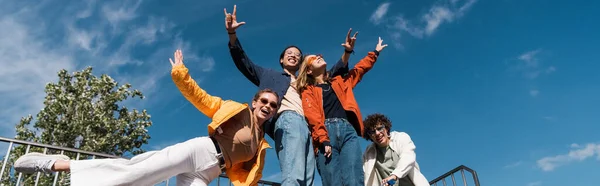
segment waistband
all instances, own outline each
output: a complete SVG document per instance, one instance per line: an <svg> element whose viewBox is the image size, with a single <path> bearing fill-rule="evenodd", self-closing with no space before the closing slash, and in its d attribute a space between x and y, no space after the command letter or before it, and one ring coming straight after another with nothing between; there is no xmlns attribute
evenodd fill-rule
<svg viewBox="0 0 600 186"><path fill-rule="evenodd" d="M297 112L293 110L286 110L284 111L283 111L277 114L277 118L278 117L284 114L284 113L287 114L292 114L297 115L303 117L304 117L304 116Z"/></svg>
<svg viewBox="0 0 600 186"><path fill-rule="evenodd" d="M209 138L210 138L214 145L217 153L216 158L217 158L219 162L219 166L222 171L224 171L226 167L225 161L223 156L222 152L218 143L214 137L210 136Z"/></svg>
<svg viewBox="0 0 600 186"><path fill-rule="evenodd" d="M327 118L326 120L325 118L325 123L336 122L344 122L349 123L349 121L347 119L343 118Z"/></svg>

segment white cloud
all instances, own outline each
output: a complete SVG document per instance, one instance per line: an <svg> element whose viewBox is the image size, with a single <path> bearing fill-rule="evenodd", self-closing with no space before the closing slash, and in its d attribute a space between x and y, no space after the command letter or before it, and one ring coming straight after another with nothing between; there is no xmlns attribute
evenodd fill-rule
<svg viewBox="0 0 600 186"><path fill-rule="evenodd" d="M597 155L597 159L600 160L600 144L589 143L584 146L577 144L571 144L571 150L567 154L563 154L554 156L549 156L538 160L537 163L538 167L545 171L552 171L558 167L566 165L575 162L580 162Z"/></svg>
<svg viewBox="0 0 600 186"><path fill-rule="evenodd" d="M518 57L518 59L524 62L526 67L529 67L534 68L538 67L538 61L537 54L542 50L538 49L537 50L529 51L522 54Z"/></svg>
<svg viewBox="0 0 600 186"><path fill-rule="evenodd" d="M62 53L67 52L61 49L48 47L47 46L52 44L46 41L38 34L42 28L31 27L20 22L17 15L21 14L28 14L28 10L24 10L16 15L8 15L0 16L0 37L0 74L0 106L4 109L0 114L0 126L2 126L2 131L14 131L13 126L18 122L20 118L29 114L33 114L40 109L45 95L43 89L46 82L56 79L56 73L63 68L70 70L74 69L76 65L75 59Z"/></svg>
<svg viewBox="0 0 600 186"><path fill-rule="evenodd" d="M538 49L534 50L525 52L517 57L517 63L512 67L523 74L523 76L529 79L534 79L538 78L541 74L550 74L556 71L556 67L552 66L544 66L539 56L543 53L543 49Z"/></svg>
<svg viewBox="0 0 600 186"><path fill-rule="evenodd" d="M521 161L517 161L519 162L516 162L509 164L503 167L506 168L512 168L520 166L523 162Z"/></svg>
<svg viewBox="0 0 600 186"><path fill-rule="evenodd" d="M139 6L142 0L138 0L134 2L125 0L126 1L114 1L110 3L102 2L106 3L102 8L102 13L110 23L114 32L119 32L120 23L132 20L137 17L136 13L135 13ZM130 4L133 3L133 5Z"/></svg>
<svg viewBox="0 0 600 186"><path fill-rule="evenodd" d="M451 22L454 18L454 14L448 7L442 6L435 6L430 9L429 13L423 15L423 19L425 20L426 24L425 28L425 32L427 35L431 35L439 26L441 24L444 22Z"/></svg>
<svg viewBox="0 0 600 186"><path fill-rule="evenodd" d="M544 71L547 73L551 73L557 70L556 69L554 66L551 66L549 67Z"/></svg>
<svg viewBox="0 0 600 186"><path fill-rule="evenodd" d="M423 38L424 35L429 36L433 35L440 26L445 23L450 23L462 17L472 6L477 0L452 0L449 4L444 1L439 0L431 6L427 12L419 16L414 20L406 19L404 15L400 14L393 16L388 19L384 18L385 13L387 13L389 5L384 4L380 5L372 15L370 19L373 24L378 25L382 22L386 21L385 27L387 28L394 43L397 48L401 48L400 38L403 33L407 33L416 38Z"/></svg>
<svg viewBox="0 0 600 186"><path fill-rule="evenodd" d="M532 89L534 90L530 90L529 93L532 97L537 97L538 93L539 95L539 90Z"/></svg>
<svg viewBox="0 0 600 186"><path fill-rule="evenodd" d="M555 117L551 116L546 116L542 117L544 120L550 121L554 121L557 119Z"/></svg>
<svg viewBox="0 0 600 186"><path fill-rule="evenodd" d="M528 186L541 186L542 184L542 182L541 181L537 181L535 182L531 182L526 185Z"/></svg>
<svg viewBox="0 0 600 186"><path fill-rule="evenodd" d="M0 52L0 102L0 106L3 110L0 114L0 136L13 137L15 125L21 117L31 114L35 115L43 106L45 83L57 81L57 72L61 69L66 69L71 72L92 65L96 75L106 73L121 83L131 83L133 87L142 91L147 98L143 103L152 101L151 97L157 93L158 80L169 74L170 70L168 59L176 48L186 51L185 59L202 59L203 71L211 71L214 67L214 59L208 55L197 57L195 47L183 40L174 28L175 24L163 17L152 15L138 15L137 11L142 1L104 1L99 5L93 0L74 2L66 4L57 4L46 1L38 2L0 1Z"/></svg>
<svg viewBox="0 0 600 186"><path fill-rule="evenodd" d="M390 3L388 2L384 2L386 3L383 3L379 6L378 7L372 14L369 20L374 24L376 25L380 24L380 23L382 19L388 11L388 10Z"/></svg>
<svg viewBox="0 0 600 186"><path fill-rule="evenodd" d="M213 70L215 63L214 59L210 56L203 56L199 58L203 67L202 70L204 72L209 72Z"/></svg>

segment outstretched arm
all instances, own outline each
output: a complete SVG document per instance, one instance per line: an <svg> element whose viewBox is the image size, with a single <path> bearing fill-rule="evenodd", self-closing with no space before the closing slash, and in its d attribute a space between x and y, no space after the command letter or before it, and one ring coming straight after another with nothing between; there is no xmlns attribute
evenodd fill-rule
<svg viewBox="0 0 600 186"><path fill-rule="evenodd" d="M225 24L229 37L229 41L228 45L230 50L230 53L235 65L242 74L250 81L257 86L259 85L262 74L265 70L264 68L254 64L249 58L246 54L241 45L237 37L236 33L236 29L240 26L245 24L245 22L237 22L236 11L236 7L234 4L233 14L227 13L226 9L224 9L225 17Z"/></svg>
<svg viewBox="0 0 600 186"><path fill-rule="evenodd" d="M172 65L172 69L171 73L172 79L180 91L186 99L190 102L199 110L207 116L211 118L218 109L222 106L223 100L219 97L213 96L209 94L198 85L191 77L188 72L188 70L183 63L183 56L181 50L177 50L174 55L175 59L174 63L172 59L169 59Z"/></svg>
<svg viewBox="0 0 600 186"><path fill-rule="evenodd" d="M388 44L382 45L382 41L379 37L379 41L374 51L368 53L368 55L356 64L353 69L351 69L346 77L345 76L346 81L349 81L353 89L360 82L365 73L367 73L373 66L376 61L381 50L388 46L386 45Z"/></svg>
<svg viewBox="0 0 600 186"><path fill-rule="evenodd" d="M353 28L350 28L347 34L345 43L342 44L345 50L342 56L338 62L329 70L330 74L330 77L334 77L339 75L343 76L349 72L348 63L350 56L353 52L353 50L356 39L358 32L355 33L353 37L350 37L351 32Z"/></svg>

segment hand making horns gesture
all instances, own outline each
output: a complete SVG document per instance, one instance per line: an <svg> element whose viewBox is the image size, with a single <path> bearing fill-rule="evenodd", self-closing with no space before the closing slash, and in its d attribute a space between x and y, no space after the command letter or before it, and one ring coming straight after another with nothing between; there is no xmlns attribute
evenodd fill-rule
<svg viewBox="0 0 600 186"><path fill-rule="evenodd" d="M382 41L381 37L379 37L379 40L375 50L379 52L382 52L380 51L384 49L384 48L388 46L387 44L382 44L383 40Z"/></svg>
<svg viewBox="0 0 600 186"><path fill-rule="evenodd" d="M350 28L347 34L346 38L345 43L342 44L342 45L345 49L348 52L352 52L355 44L357 33L358 35L358 31L354 33L355 34L351 37L350 37L352 30L352 28Z"/></svg>
<svg viewBox="0 0 600 186"><path fill-rule="evenodd" d="M235 4L233 10L232 14L228 13L227 12L225 7L224 10L225 18L225 22L226 30L230 33L235 33L235 30L240 26L245 24L245 22L237 22L236 15L236 6Z"/></svg>

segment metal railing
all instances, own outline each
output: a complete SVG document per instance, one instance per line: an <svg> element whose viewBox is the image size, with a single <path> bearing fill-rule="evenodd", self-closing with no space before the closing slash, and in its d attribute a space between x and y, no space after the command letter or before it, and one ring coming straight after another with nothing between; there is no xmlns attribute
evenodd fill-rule
<svg viewBox="0 0 600 186"><path fill-rule="evenodd" d="M122 157L100 153L85 151L77 149L61 147L52 145L38 143L26 141L0 137L0 144L4 143L8 143L8 147L5 152L6 152L2 160L2 165L0 171L0 185L3 186L2 182L12 177L16 177L16 185L22 185L23 178L23 174L12 171L12 165L8 165L11 153L13 153L13 149L17 146L22 145L26 145L25 153L28 153L32 147L43 148L44 155L50 151L58 151L62 154L68 153L76 155L76 161L83 157L91 156L91 159L102 158L124 158ZM221 179L227 179L224 184L231 185L233 184L226 178L228 178L225 174L221 174L216 181L217 185L221 185ZM280 183L273 182L261 180L257 183L260 185L280 186ZM52 186L57 186L58 179L60 172L57 172L53 174ZM37 173L35 179L34 185L37 186L40 179L41 173ZM162 184L164 183L168 186L170 178L158 184ZM8 173L6 177L4 173Z"/></svg>
<svg viewBox="0 0 600 186"><path fill-rule="evenodd" d="M458 181L461 181L466 186L468 185L467 177L465 175L465 171L466 171L472 174L473 182L474 186L480 186L479 180L476 171L470 168L463 165L461 165L440 176L436 178L429 182L430 186L431 185L437 186L440 181L442 182L443 186L447 186L446 179L446 178L451 177L452 184L453 186L457 186L457 182L455 178L454 174L460 171L462 179Z"/></svg>

